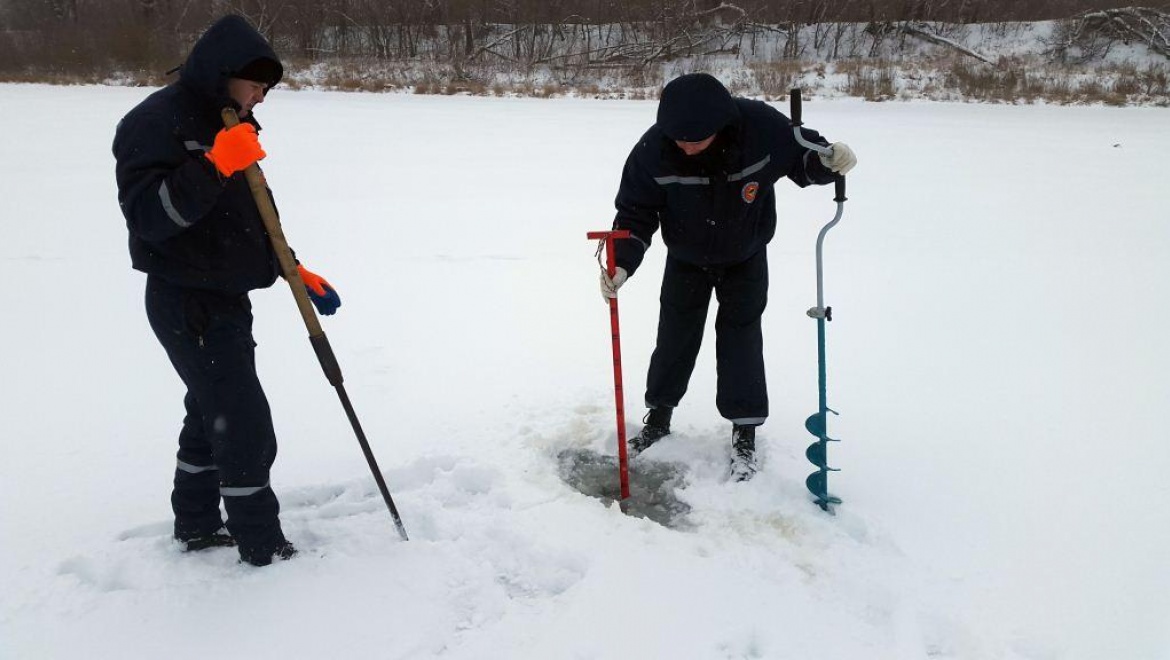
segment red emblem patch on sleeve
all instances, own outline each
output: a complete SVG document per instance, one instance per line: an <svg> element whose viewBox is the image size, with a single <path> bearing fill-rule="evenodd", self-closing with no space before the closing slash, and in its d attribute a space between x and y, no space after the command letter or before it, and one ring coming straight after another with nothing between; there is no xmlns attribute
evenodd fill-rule
<svg viewBox="0 0 1170 660"><path fill-rule="evenodd" d="M744 202L750 204L756 199L759 188L759 183L754 181L745 184L741 191L741 195Z"/></svg>

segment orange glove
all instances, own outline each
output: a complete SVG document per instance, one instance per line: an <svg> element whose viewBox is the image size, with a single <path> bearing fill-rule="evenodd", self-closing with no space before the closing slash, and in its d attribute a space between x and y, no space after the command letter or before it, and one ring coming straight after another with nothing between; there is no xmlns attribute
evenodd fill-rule
<svg viewBox="0 0 1170 660"><path fill-rule="evenodd" d="M239 171L243 170L266 156L259 143L255 126L249 123L242 123L230 128L221 129L215 138L213 146L205 155L223 176L228 177Z"/></svg>
<svg viewBox="0 0 1170 660"><path fill-rule="evenodd" d="M311 301L319 313L325 315L332 315L341 304L340 297L329 283L323 278L308 270L302 265L298 263L297 268L300 276L305 285Z"/></svg>

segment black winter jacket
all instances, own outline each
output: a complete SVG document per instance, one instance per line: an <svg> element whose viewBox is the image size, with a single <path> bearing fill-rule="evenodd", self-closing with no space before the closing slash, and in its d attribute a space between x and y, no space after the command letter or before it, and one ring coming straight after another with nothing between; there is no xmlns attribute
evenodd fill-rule
<svg viewBox="0 0 1170 660"><path fill-rule="evenodd" d="M272 285L280 268L242 171L225 179L204 156L223 126L220 111L224 107L240 108L228 95L227 82L230 76L261 57L280 62L268 43L244 19L230 15L214 24L196 43L182 67L178 81L150 95L119 122L113 145L119 201L129 229L129 249L133 267L181 286L237 294ZM260 127L250 115L243 120Z"/></svg>
<svg viewBox="0 0 1170 660"><path fill-rule="evenodd" d="M615 241L616 264L632 275L641 263L652 236L659 226L670 256L697 266L718 266L743 262L764 247L773 237L776 227L775 181L785 176L801 187L831 183L835 177L812 152L796 143L789 118L761 101L734 98L738 116L719 133L713 145L697 156L687 157L656 125L646 132L627 158L615 204L617 208L614 229L630 229L633 239ZM829 144L815 131L802 128L804 138L816 144Z"/></svg>

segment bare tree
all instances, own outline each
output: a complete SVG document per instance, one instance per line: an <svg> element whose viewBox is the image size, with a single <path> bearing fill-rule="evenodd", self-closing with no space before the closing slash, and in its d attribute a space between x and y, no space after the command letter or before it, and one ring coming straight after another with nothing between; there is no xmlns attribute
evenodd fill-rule
<svg viewBox="0 0 1170 660"><path fill-rule="evenodd" d="M1062 61L1072 60L1081 61L1102 57L1118 43L1140 43L1166 58L1170 58L1170 12L1150 8L1129 7L1088 12L1061 22L1050 44L1051 53Z"/></svg>

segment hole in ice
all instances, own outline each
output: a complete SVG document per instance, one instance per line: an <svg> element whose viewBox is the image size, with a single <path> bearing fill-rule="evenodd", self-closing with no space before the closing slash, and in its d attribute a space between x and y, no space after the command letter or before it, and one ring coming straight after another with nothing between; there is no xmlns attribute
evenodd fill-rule
<svg viewBox="0 0 1170 660"><path fill-rule="evenodd" d="M628 515L648 519L670 528L685 529L689 527L686 516L691 507L677 498L674 490L683 484L686 471L685 464L651 461L642 458L630 463L630 497L621 503L621 509ZM581 493L599 499L607 506L619 498L620 490L617 456L599 454L589 449L565 449L557 455L560 478Z"/></svg>

